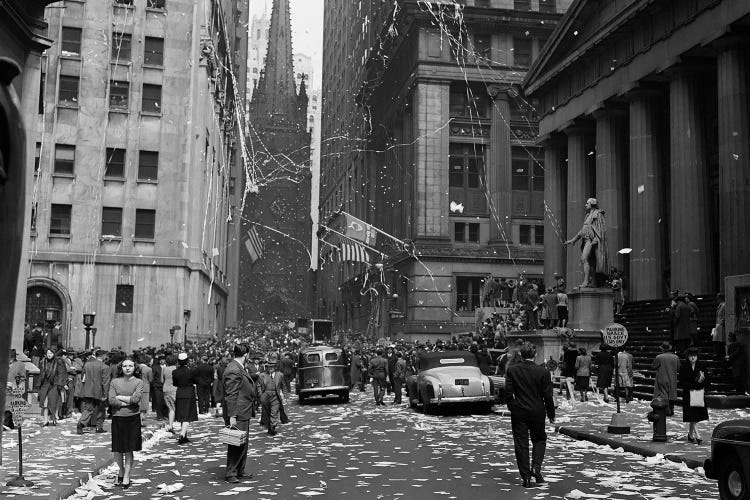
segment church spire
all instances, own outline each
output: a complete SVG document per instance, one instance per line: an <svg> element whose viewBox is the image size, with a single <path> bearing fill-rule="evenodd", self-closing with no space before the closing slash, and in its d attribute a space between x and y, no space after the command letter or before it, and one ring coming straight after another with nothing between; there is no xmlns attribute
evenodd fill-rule
<svg viewBox="0 0 750 500"><path fill-rule="evenodd" d="M259 92L257 102L253 102L252 109L256 110L256 116L262 120L272 118L274 122L281 121L291 124L297 123L298 117L297 94L295 88L292 48L292 38L289 0L273 0L268 38L268 43L263 77L258 83ZM253 101L256 101L254 93Z"/></svg>

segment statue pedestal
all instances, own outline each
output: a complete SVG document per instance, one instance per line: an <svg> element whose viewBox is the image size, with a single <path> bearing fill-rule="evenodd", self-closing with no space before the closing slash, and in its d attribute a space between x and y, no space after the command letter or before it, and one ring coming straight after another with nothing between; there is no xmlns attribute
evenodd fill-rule
<svg viewBox="0 0 750 500"><path fill-rule="evenodd" d="M569 316L568 327L576 332L580 331L589 332L600 332L606 326L614 321L613 306L614 293L610 288L577 288L568 294L568 304Z"/></svg>
<svg viewBox="0 0 750 500"><path fill-rule="evenodd" d="M547 361L550 357L554 360L559 362L562 351L562 345L565 338L560 333L560 329L545 329L543 330L514 332L508 333L508 341L509 345L514 345L517 338L533 343L537 348L537 355L535 361L538 364ZM576 342L576 347L584 347L588 353L598 349L601 342L601 333L597 331L595 332L574 332L573 340Z"/></svg>

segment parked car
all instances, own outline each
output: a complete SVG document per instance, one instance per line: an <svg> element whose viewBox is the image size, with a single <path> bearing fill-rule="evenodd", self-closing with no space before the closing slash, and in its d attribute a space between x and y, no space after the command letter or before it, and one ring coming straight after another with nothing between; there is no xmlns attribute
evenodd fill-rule
<svg viewBox="0 0 750 500"><path fill-rule="evenodd" d="M482 374L473 353L466 351L448 351L444 352L431 352L423 353L417 360L417 373L407 378L406 384L410 407L423 409L425 413L432 413L439 407L462 405L470 404L479 407L485 411L489 411L494 401L494 390L493 383L488 376Z"/></svg>
<svg viewBox="0 0 750 500"><path fill-rule="evenodd" d="M299 353L296 390L300 404L304 404L310 396L327 396L334 395L339 397L344 403L349 401L349 368L344 352L339 348L324 346L315 346L304 349Z"/></svg>
<svg viewBox="0 0 750 500"><path fill-rule="evenodd" d="M718 480L718 484L721 500L750 500L750 493L748 480L750 476L750 419L737 419L723 422L716 426L712 434L711 449L711 456L704 464L706 478Z"/></svg>

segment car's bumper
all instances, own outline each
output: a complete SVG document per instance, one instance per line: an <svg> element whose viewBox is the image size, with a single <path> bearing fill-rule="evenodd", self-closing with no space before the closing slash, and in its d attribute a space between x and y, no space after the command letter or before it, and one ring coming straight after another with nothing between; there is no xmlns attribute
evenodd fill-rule
<svg viewBox="0 0 750 500"><path fill-rule="evenodd" d="M718 479L718 477L715 470L714 462L710 459L706 459L704 463L704 468L705 476L709 479Z"/></svg>
<svg viewBox="0 0 750 500"><path fill-rule="evenodd" d="M333 392L346 391L350 390L348 386L328 386L326 387L300 388L299 393L304 395L332 393Z"/></svg>
<svg viewBox="0 0 750 500"><path fill-rule="evenodd" d="M490 402L493 400L488 396L463 396L459 397L430 398L430 403L437 404L446 404L467 403L471 403Z"/></svg>

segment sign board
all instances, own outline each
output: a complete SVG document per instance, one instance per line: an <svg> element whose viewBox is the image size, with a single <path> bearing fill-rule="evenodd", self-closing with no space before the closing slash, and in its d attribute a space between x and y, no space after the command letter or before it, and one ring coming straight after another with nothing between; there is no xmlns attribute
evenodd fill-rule
<svg viewBox="0 0 750 500"><path fill-rule="evenodd" d="M30 406L30 404L23 398L24 390L22 389L8 389L7 396L6 409L12 413L13 418L15 425L19 425L23 422L24 417Z"/></svg>
<svg viewBox="0 0 750 500"><path fill-rule="evenodd" d="M628 334L627 329L622 325L617 323L613 323L606 326L603 331L603 342L609 346L616 348L622 347L628 341Z"/></svg>

